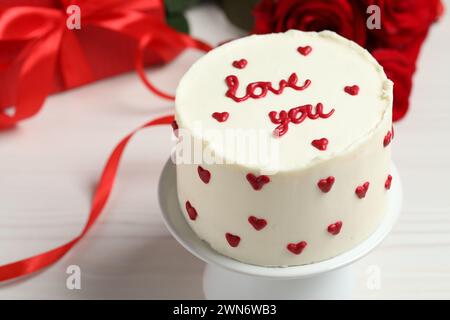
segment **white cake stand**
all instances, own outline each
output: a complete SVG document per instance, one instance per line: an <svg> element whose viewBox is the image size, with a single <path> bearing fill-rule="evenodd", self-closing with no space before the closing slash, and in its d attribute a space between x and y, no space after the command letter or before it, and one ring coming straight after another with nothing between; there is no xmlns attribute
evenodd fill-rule
<svg viewBox="0 0 450 320"><path fill-rule="evenodd" d="M175 166L169 159L164 168L159 181L159 201L166 226L179 243L194 255L207 263L203 278L203 287L206 299L346 299L350 299L354 286L354 273L349 265L370 252L389 234L399 215L402 201L402 189L400 179L396 167L392 165L393 182L389 195L389 207L384 219L378 229L365 241L350 251L325 261L307 265L281 268L277 267L264 267L247 264L222 255L214 250L205 242L199 239L187 223L179 206L177 195Z"/></svg>

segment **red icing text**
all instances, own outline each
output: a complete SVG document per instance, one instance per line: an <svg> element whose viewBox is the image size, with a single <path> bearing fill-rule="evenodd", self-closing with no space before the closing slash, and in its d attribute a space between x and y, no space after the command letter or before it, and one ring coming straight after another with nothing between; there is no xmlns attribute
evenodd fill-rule
<svg viewBox="0 0 450 320"><path fill-rule="evenodd" d="M284 135L288 130L289 123L299 124L303 122L307 118L314 120L320 118L329 118L333 114L335 110L333 109L327 113L324 113L322 103L318 103L315 108L315 112L313 112L313 106L310 104L299 106L291 109L287 112L283 110L279 112L273 111L269 112L269 117L272 123L278 124L274 131L274 135L280 137Z"/></svg>
<svg viewBox="0 0 450 320"><path fill-rule="evenodd" d="M239 81L236 75L230 75L226 77L225 81L228 87L226 94L226 96L232 99L236 102L241 102L246 100L250 98L256 99L261 98L266 96L269 91L277 95L282 94L285 88L289 87L295 90L300 91L308 88L311 83L309 79L305 80L304 84L300 86L297 85L298 78L296 73L292 73L287 80L283 79L279 81L279 85L277 89L273 87L272 83L263 81L253 82L247 85L246 90L246 94L238 98L237 93L239 86Z"/></svg>

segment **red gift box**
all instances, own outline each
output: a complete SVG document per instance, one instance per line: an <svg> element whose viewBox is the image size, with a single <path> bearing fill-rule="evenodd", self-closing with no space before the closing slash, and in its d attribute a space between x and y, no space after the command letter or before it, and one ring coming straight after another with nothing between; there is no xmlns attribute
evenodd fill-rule
<svg viewBox="0 0 450 320"><path fill-rule="evenodd" d="M31 117L39 111L48 94L69 89L101 79L132 70L137 66L169 62L187 47L199 47L198 43L187 35L178 32L166 24L163 0L106 0L100 1L78 0L62 0L58 1L42 0L5 0L0 5L0 129L11 126L24 119ZM67 24L79 12L80 29L70 29Z"/></svg>

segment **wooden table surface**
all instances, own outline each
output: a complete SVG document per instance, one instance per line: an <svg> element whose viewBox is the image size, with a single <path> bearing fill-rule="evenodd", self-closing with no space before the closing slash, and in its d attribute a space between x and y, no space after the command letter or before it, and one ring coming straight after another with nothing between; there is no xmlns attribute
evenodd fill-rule
<svg viewBox="0 0 450 320"><path fill-rule="evenodd" d="M172 112L172 103L157 98L144 88L136 74L130 73L61 94L51 96L38 116L20 125L16 130L0 133L0 263L5 264L46 250L66 242L79 233L88 214L92 192L107 157L117 142L132 129L154 117ZM163 223L157 199L157 184L161 170L171 149L170 127L151 128L139 134L127 148L113 194L98 224L72 251L56 264L34 276L0 285L0 299L24 298L29 299L52 298L75 299L122 298L127 299L154 298L203 298L201 280L204 264L186 251L170 236ZM410 110L406 118L397 124L393 156L404 185L404 203L400 220L387 240L372 253L354 265L358 277L354 298L385 298L387 299L450 298L450 37L450 13L433 28L423 49L415 78ZM227 22L221 11L212 5L204 5L188 13L194 35L215 44L243 34ZM148 71L148 75L163 88L174 91L179 78L201 54L192 51L181 55L173 64ZM66 285L67 269L72 264L81 268L81 290L69 290ZM446 8L450 7L450 0L446 0Z"/></svg>

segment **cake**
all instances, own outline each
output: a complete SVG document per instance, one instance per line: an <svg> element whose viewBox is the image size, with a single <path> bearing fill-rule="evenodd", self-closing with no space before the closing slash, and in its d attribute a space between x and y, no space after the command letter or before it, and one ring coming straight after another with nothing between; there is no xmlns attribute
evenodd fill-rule
<svg viewBox="0 0 450 320"><path fill-rule="evenodd" d="M365 240L377 229L386 213L392 179L390 174L392 129L392 84L377 61L362 47L332 32L304 32L292 30L285 33L250 36L221 45L197 61L182 78L176 91L176 110L174 128L179 139L174 154L176 165L178 200L184 216L196 235L221 254L249 264L265 266L294 266L314 263L331 258L350 250Z"/></svg>

